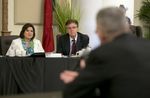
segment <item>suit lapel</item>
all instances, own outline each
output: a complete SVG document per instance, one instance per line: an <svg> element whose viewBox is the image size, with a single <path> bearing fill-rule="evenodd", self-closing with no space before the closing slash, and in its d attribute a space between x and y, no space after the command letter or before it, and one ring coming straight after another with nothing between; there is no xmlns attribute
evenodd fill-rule
<svg viewBox="0 0 150 98"><path fill-rule="evenodd" d="M81 37L79 33L78 32L77 44L76 42L77 50L78 52L81 46L81 41L80 43L81 39L80 37Z"/></svg>
<svg viewBox="0 0 150 98"><path fill-rule="evenodd" d="M70 41L69 34L67 34L66 43L66 49L68 56L70 52Z"/></svg>

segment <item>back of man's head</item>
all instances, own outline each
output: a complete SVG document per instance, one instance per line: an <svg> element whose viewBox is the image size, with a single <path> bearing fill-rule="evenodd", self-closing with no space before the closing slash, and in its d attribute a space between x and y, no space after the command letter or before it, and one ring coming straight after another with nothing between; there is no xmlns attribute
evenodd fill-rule
<svg viewBox="0 0 150 98"><path fill-rule="evenodd" d="M112 35L114 33L119 33L117 34L122 33L123 33L126 26L126 20L125 16L121 10L119 8L115 7L108 7L110 8L105 8L99 11L97 15L97 24L101 29L102 32L107 34L111 34Z"/></svg>

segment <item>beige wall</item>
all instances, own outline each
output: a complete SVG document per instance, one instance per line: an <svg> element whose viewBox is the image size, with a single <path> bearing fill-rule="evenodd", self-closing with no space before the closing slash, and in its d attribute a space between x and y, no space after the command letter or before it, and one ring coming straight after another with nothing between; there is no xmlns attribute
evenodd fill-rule
<svg viewBox="0 0 150 98"><path fill-rule="evenodd" d="M126 5L124 6L128 8L127 14L126 14L132 21L133 23L134 13L134 0L115 0L115 3L114 0L88 0L90 1L86 0L72 0L73 5L76 7L80 8L81 12L81 16L80 25L79 24L80 28L80 32L84 33L89 35L90 39L90 43L89 46L93 48L98 47L96 46L100 44L98 39L95 34L96 24L96 15L99 10L105 7L114 6L119 6L121 4Z"/></svg>
<svg viewBox="0 0 150 98"><path fill-rule="evenodd" d="M134 0L135 4L134 2L134 15L135 17L138 11L142 5L142 1L144 0ZM142 26L142 24L136 16L134 19L134 25L138 25Z"/></svg>
<svg viewBox="0 0 150 98"><path fill-rule="evenodd" d="M133 22L134 18L134 0L115 0L115 3L114 0L104 0L103 6L105 7L110 6L117 6L118 7L122 4L128 9L126 13L126 17L127 15L131 20L132 24L134 21Z"/></svg>
<svg viewBox="0 0 150 98"><path fill-rule="evenodd" d="M98 38L95 32L96 26L96 15L99 9L101 9L103 5L103 0L72 0L72 4L74 8L75 7L80 8L81 16L79 23L79 28L80 26L79 32L83 33L88 35L90 39L89 44L89 46L93 49L100 45L99 39Z"/></svg>
<svg viewBox="0 0 150 98"><path fill-rule="evenodd" d="M14 12L15 18L14 16L15 20L15 24L19 24L30 23L28 22L35 24L42 24L43 22L43 14L44 4L44 0L38 0L38 3L37 0L14 0L14 8L15 12L14 10L15 14ZM36 6L33 6L34 3Z"/></svg>
<svg viewBox="0 0 150 98"><path fill-rule="evenodd" d="M0 33L2 30L2 0L0 0ZM1 36L1 32L0 34Z"/></svg>
<svg viewBox="0 0 150 98"><path fill-rule="evenodd" d="M134 6L134 18L135 16L134 21L134 25L139 26L143 27L142 28L143 34L144 37L144 33L146 32L146 30L142 23L138 18L139 17L136 17L137 14L139 9L140 9L142 5L142 1L145 1L143 0L134 0L135 3L134 4L135 8Z"/></svg>
<svg viewBox="0 0 150 98"><path fill-rule="evenodd" d="M15 25L14 19L16 18L14 18L15 14L14 16L15 11L14 13L15 9L14 11L14 0L8 0L8 30L13 32L10 34L13 35L19 35L19 33L23 25ZM35 25L36 33L36 38L40 39L41 40L42 39L43 27L42 25ZM31 8L34 7L33 5ZM34 16L34 13L33 14Z"/></svg>

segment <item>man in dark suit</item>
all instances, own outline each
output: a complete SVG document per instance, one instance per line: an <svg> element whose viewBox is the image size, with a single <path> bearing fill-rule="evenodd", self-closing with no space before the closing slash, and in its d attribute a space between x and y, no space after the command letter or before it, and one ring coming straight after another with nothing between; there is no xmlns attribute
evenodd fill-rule
<svg viewBox="0 0 150 98"><path fill-rule="evenodd" d="M89 37L86 35L82 34L76 31L78 31L78 21L76 20L71 19L67 21L66 24L66 28L68 33L64 35L60 36L60 37L58 41L57 49L57 53L62 53L64 55L70 56L72 55L76 55L76 52L80 50L82 50L82 49L87 47L89 43Z"/></svg>
<svg viewBox="0 0 150 98"><path fill-rule="evenodd" d="M96 88L100 89L100 94L99 98L150 98L150 42L146 40L137 38L131 34L125 33L123 33L125 30L127 24L125 20L126 20L124 15L123 15L121 10L115 7L110 7L112 8L107 8L103 9L98 13L97 18L97 33L100 38L102 42L102 46L98 48L91 52L87 61L87 64L85 69L80 71L81 72L72 72L66 71L61 74L61 78L64 82L68 84L66 89L64 93L64 98L93 98L94 92Z"/></svg>

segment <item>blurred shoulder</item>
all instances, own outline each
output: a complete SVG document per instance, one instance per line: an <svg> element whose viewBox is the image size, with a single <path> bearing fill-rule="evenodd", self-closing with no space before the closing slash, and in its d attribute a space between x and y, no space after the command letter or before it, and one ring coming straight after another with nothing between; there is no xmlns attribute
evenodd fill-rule
<svg viewBox="0 0 150 98"><path fill-rule="evenodd" d="M88 35L86 34L85 34L78 32L78 36L79 36L85 39L89 39Z"/></svg>
<svg viewBox="0 0 150 98"><path fill-rule="evenodd" d="M88 37L88 35L86 34L84 34L80 32L78 32L78 35L81 36Z"/></svg>
<svg viewBox="0 0 150 98"><path fill-rule="evenodd" d="M64 38L69 37L69 34L67 33L63 35L61 35L61 38Z"/></svg>
<svg viewBox="0 0 150 98"><path fill-rule="evenodd" d="M17 43L21 41L21 38L18 38L11 41L15 43L16 42Z"/></svg>
<svg viewBox="0 0 150 98"><path fill-rule="evenodd" d="M90 54L90 56L94 56L103 58L107 58L111 56L118 56L115 54L119 54L123 52L124 50L125 49L119 46L121 45L113 42L111 42L100 46L93 50Z"/></svg>
<svg viewBox="0 0 150 98"><path fill-rule="evenodd" d="M41 43L42 42L38 39L33 39L33 42L37 43Z"/></svg>
<svg viewBox="0 0 150 98"><path fill-rule="evenodd" d="M69 39L69 34L67 33L63 35L62 35L58 38L60 39L58 40L63 42Z"/></svg>

